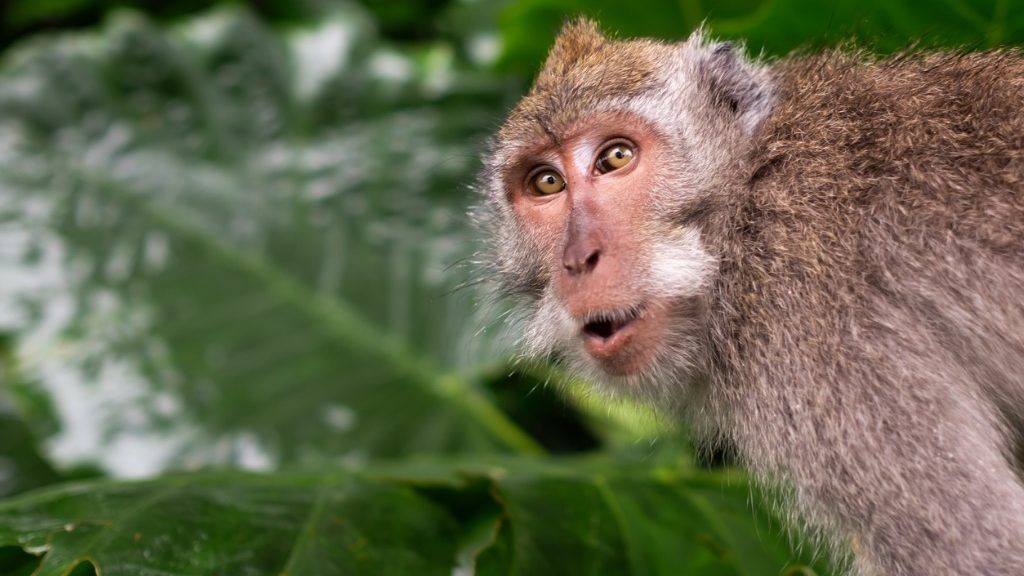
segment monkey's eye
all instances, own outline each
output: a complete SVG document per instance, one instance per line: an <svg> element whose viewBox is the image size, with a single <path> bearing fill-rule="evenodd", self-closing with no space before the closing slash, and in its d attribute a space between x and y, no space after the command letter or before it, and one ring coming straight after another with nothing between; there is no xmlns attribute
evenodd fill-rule
<svg viewBox="0 0 1024 576"><path fill-rule="evenodd" d="M595 166L597 171L602 174L616 170L626 166L631 162L635 154L632 146L624 143L617 143L606 148L600 153Z"/></svg>
<svg viewBox="0 0 1024 576"><path fill-rule="evenodd" d="M553 170L547 169L536 174L532 180L532 187L535 193L539 195L550 195L560 192L565 189L566 185L564 178L557 172Z"/></svg>

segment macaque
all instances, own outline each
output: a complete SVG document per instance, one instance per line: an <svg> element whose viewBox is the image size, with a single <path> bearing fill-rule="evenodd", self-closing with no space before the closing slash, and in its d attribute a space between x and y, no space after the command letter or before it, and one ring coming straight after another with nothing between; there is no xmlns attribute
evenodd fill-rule
<svg viewBox="0 0 1024 576"><path fill-rule="evenodd" d="M524 354L552 358L606 390L638 397L691 422L702 437L734 445L739 461L764 483L787 488L785 506L804 529L849 559L851 572L863 575L1024 575L1024 490L1015 458L1024 428L1024 56L1012 48L981 53L911 51L880 59L852 48L759 62L745 57L741 47L711 40L700 30L681 43L609 39L589 20L577 20L564 26L531 90L511 112L485 155L476 219L491 241L484 262L500 291L521 307Z"/></svg>

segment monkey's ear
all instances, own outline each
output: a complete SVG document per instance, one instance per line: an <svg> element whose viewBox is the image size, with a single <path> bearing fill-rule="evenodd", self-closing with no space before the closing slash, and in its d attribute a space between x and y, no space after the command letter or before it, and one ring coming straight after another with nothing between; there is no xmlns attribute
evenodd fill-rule
<svg viewBox="0 0 1024 576"><path fill-rule="evenodd" d="M770 94L767 81L758 65L749 62L743 55L741 48L730 42L717 42L703 43L703 30L699 30L687 41L700 46L700 80L711 97L712 103L726 113L734 116L746 132L752 132L768 114L770 105Z"/></svg>
<svg viewBox="0 0 1024 576"><path fill-rule="evenodd" d="M564 23L549 53L542 72L548 74L563 75L582 59L596 51L606 44L608 40L601 31L599 25L593 20L583 17L579 17Z"/></svg>

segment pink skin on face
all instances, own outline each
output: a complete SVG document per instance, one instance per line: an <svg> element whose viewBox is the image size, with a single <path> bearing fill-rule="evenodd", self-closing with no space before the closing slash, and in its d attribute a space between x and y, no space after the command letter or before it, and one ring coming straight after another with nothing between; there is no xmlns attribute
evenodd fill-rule
<svg viewBox="0 0 1024 576"><path fill-rule="evenodd" d="M651 206L655 174L664 147L658 134L639 118L628 114L613 114L581 121L562 142L551 142L522 156L526 159L506 175L513 205L535 242L549 256L551 287L566 311L579 323L582 346L609 374L626 375L640 370L648 363L667 330L668 305L642 292L649 243L644 236ZM627 165L602 173L596 166L603 150L618 143L632 148L634 156ZM554 170L565 181L563 191L541 195L533 181L544 170Z"/></svg>

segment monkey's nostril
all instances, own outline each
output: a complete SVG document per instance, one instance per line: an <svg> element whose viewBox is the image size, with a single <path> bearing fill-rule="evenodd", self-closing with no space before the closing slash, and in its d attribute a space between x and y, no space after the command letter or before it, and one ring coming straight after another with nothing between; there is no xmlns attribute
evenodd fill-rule
<svg viewBox="0 0 1024 576"><path fill-rule="evenodd" d="M563 263L564 267L570 275L586 274L592 272L598 263L600 256L600 250L595 249L584 258L578 255L572 254L572 251L566 253L566 259Z"/></svg>

